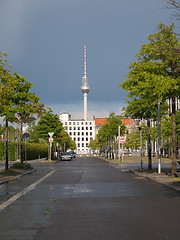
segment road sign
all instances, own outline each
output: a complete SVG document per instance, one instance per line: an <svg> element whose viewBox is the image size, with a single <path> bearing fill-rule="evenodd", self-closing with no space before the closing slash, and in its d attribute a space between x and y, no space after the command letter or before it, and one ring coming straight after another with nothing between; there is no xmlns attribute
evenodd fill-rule
<svg viewBox="0 0 180 240"><path fill-rule="evenodd" d="M55 132L48 132L48 133L51 139L53 137L54 133Z"/></svg>
<svg viewBox="0 0 180 240"><path fill-rule="evenodd" d="M24 133L22 136L22 138L26 140L29 139L30 135L28 133Z"/></svg>
<svg viewBox="0 0 180 240"><path fill-rule="evenodd" d="M120 138L120 143L125 143L125 138Z"/></svg>
<svg viewBox="0 0 180 240"><path fill-rule="evenodd" d="M51 136L49 139L49 142L53 142L53 138Z"/></svg>

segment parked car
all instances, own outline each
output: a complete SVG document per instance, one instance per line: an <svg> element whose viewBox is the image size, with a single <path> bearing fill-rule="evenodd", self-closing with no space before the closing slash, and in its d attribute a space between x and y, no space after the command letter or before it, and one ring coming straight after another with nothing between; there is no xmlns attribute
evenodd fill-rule
<svg viewBox="0 0 180 240"><path fill-rule="evenodd" d="M76 153L73 151L69 151L71 154L73 159L74 158L76 157Z"/></svg>
<svg viewBox="0 0 180 240"><path fill-rule="evenodd" d="M72 158L72 156L70 152L64 152L62 153L61 154L61 160L71 160Z"/></svg>

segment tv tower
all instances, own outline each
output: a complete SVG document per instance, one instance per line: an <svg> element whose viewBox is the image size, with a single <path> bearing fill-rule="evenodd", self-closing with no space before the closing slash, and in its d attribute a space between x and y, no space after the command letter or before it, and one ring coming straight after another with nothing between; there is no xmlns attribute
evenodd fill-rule
<svg viewBox="0 0 180 240"><path fill-rule="evenodd" d="M87 121L87 94L90 90L90 88L88 84L88 80L86 74L86 45L84 45L84 75L82 79L83 84L81 88L81 90L84 95L84 120Z"/></svg>

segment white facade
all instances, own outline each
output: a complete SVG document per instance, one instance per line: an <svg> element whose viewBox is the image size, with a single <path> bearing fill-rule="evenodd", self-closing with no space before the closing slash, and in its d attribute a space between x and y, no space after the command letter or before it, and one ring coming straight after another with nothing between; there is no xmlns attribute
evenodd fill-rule
<svg viewBox="0 0 180 240"><path fill-rule="evenodd" d="M86 154L90 153L90 149L88 147L89 144L91 139L95 139L95 121L76 120L72 120L70 115L67 113L60 113L60 117L59 115L60 120L63 124L63 126L71 138L71 139L75 141L76 145L76 150L77 154Z"/></svg>

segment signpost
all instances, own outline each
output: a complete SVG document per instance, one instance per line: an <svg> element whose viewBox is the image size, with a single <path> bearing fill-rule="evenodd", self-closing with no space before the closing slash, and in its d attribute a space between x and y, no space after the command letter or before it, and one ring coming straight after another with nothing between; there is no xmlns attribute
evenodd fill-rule
<svg viewBox="0 0 180 240"><path fill-rule="evenodd" d="M121 137L120 140L121 145L122 143L122 164L123 162L123 145L125 142L125 138Z"/></svg>
<svg viewBox="0 0 180 240"><path fill-rule="evenodd" d="M52 136L53 138L54 132L48 132L49 136L50 149L50 153L49 156L50 154L49 159L51 162L51 149L53 140Z"/></svg>

